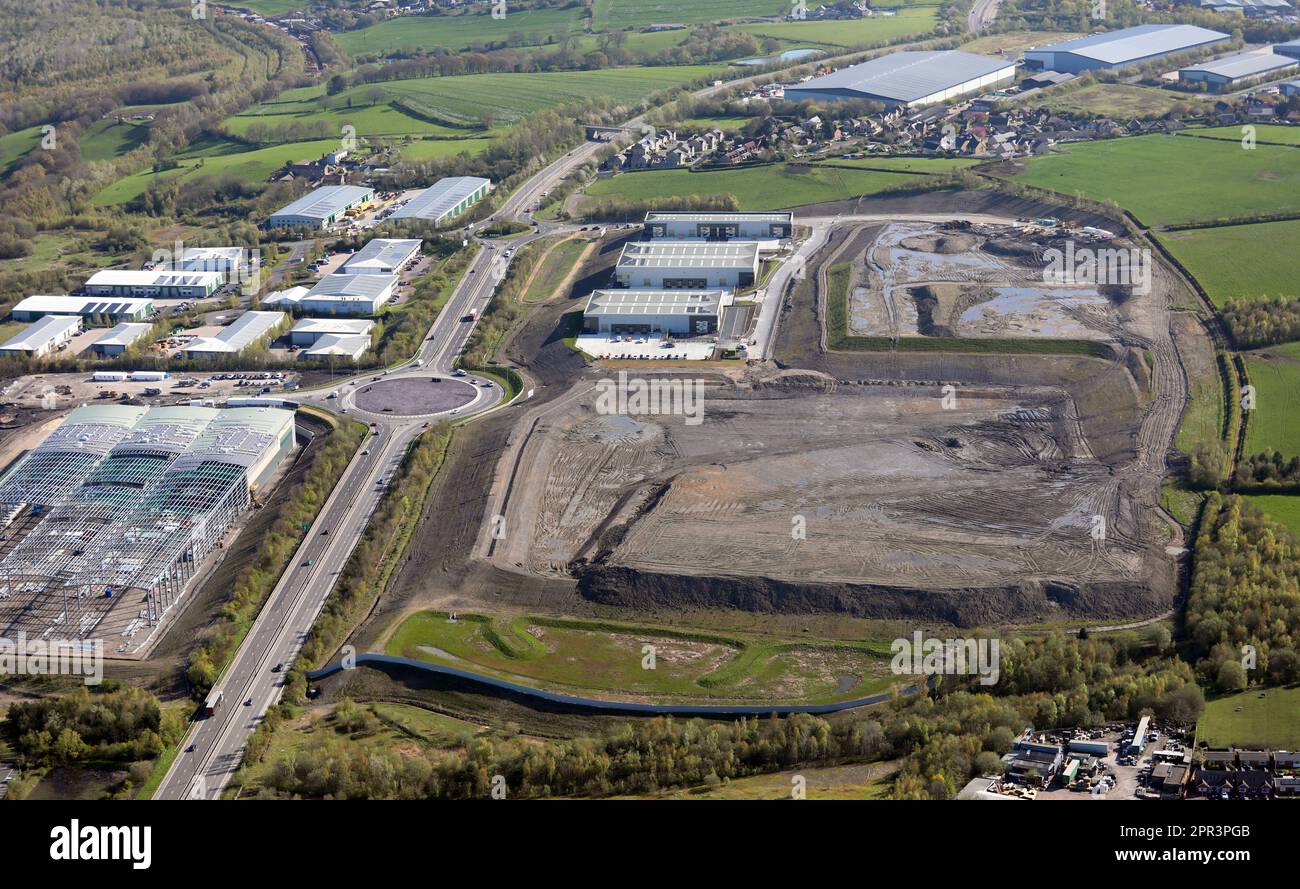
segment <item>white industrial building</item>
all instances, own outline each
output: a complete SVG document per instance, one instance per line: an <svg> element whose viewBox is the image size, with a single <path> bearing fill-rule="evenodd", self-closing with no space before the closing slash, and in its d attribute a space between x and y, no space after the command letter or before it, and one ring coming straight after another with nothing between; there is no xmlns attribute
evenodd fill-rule
<svg viewBox="0 0 1300 889"><path fill-rule="evenodd" d="M371 240L345 261L335 273L368 274L380 274L391 275L398 274L405 265L418 257L420 252L422 241L418 239L387 239L377 238Z"/></svg>
<svg viewBox="0 0 1300 889"><path fill-rule="evenodd" d="M273 307L278 309L291 310L299 305L304 297L310 292L310 288L301 285L297 285L286 289L270 293L260 299L260 305L265 308Z"/></svg>
<svg viewBox="0 0 1300 889"><path fill-rule="evenodd" d="M296 227L305 226L322 229L337 223L347 211L369 203L374 197L373 189L363 186L331 185L319 187L275 212L268 218L267 227Z"/></svg>
<svg viewBox="0 0 1300 889"><path fill-rule="evenodd" d="M1108 32L1104 32L1025 51L1024 62L1027 68L1072 73L1096 69L1118 69L1147 62L1164 56L1191 51L1230 40L1228 34L1191 25L1171 24L1149 24Z"/></svg>
<svg viewBox="0 0 1300 889"><path fill-rule="evenodd" d="M619 287L654 290L732 290L753 286L758 279L759 263L759 245L755 242L673 241L653 240L626 244L614 269L614 279Z"/></svg>
<svg viewBox="0 0 1300 889"><path fill-rule="evenodd" d="M316 339L312 345L298 354L305 359L323 359L344 358L358 361L371 346L372 342L369 334L360 335L354 334L326 334Z"/></svg>
<svg viewBox="0 0 1300 889"><path fill-rule="evenodd" d="M773 243L791 237L794 229L793 212L767 212L751 213L729 212L648 212L645 217L643 232L647 239L728 241L743 240Z"/></svg>
<svg viewBox="0 0 1300 889"><path fill-rule="evenodd" d="M1242 87L1265 80L1275 79L1300 65L1300 59L1267 51L1241 53L1180 69L1178 73L1180 82L1188 84L1204 84L1209 91L1218 91Z"/></svg>
<svg viewBox="0 0 1300 889"><path fill-rule="evenodd" d="M583 334L639 335L661 333L683 336L702 336L717 332L727 294L721 290L615 290L595 290L589 297L583 316Z"/></svg>
<svg viewBox="0 0 1300 889"><path fill-rule="evenodd" d="M106 638L115 652L138 651L171 607L182 598L207 557L294 446L294 416L291 411L262 408L222 410L200 407L144 407L93 405L80 407L0 479L0 521L7 543L0 565L0 624L37 637L57 631L57 639Z"/></svg>
<svg viewBox="0 0 1300 889"><path fill-rule="evenodd" d="M184 249L179 260L172 264L175 269L189 271L214 271L223 273L228 279L241 272L250 265L245 248L229 246L230 247L196 247Z"/></svg>
<svg viewBox="0 0 1300 889"><path fill-rule="evenodd" d="M785 100L796 102L810 100L829 101L866 100L881 103L888 107L915 107L938 103L987 90L1015 80L1015 64L1006 60L954 50L944 51L905 51L895 52L800 83L785 86Z"/></svg>
<svg viewBox="0 0 1300 889"><path fill-rule="evenodd" d="M202 299L210 296L225 282L224 273L214 271L133 270L103 270L92 275L83 286L86 293L96 296L125 296L188 299Z"/></svg>
<svg viewBox="0 0 1300 889"><path fill-rule="evenodd" d="M414 196L403 206L394 211L391 219L418 219L440 224L450 221L466 211L488 194L491 188L490 180L478 177L448 177L425 189Z"/></svg>
<svg viewBox="0 0 1300 889"><path fill-rule="evenodd" d="M290 343L302 347L312 346L324 336L364 336L369 338L375 322L364 319L326 318L304 318L295 323L290 332Z"/></svg>
<svg viewBox="0 0 1300 889"><path fill-rule="evenodd" d="M152 324L142 323L123 322L114 327L96 341L91 348L98 355L104 357L113 357L123 354L129 346L148 334L152 329Z"/></svg>
<svg viewBox="0 0 1300 889"><path fill-rule="evenodd" d="M113 324L123 321L137 321L151 316L154 312L153 300L145 297L106 299L98 297L53 295L34 295L21 300L12 310L12 317L18 321L34 321L49 315L78 315L90 326Z"/></svg>
<svg viewBox="0 0 1300 889"><path fill-rule="evenodd" d="M226 327L215 337L199 337L183 348L183 352L192 357L206 357L237 354L270 338L287 319L288 315L277 311L247 311L231 324Z"/></svg>
<svg viewBox="0 0 1300 889"><path fill-rule="evenodd" d="M323 278L297 301L298 308L310 314L343 315L373 315L393 297L399 280L395 275L366 273L354 274L344 272L328 275Z"/></svg>
<svg viewBox="0 0 1300 889"><path fill-rule="evenodd" d="M0 346L0 355L31 357L37 358L46 356L56 351L73 338L81 329L81 319L77 316L48 315L32 324Z"/></svg>

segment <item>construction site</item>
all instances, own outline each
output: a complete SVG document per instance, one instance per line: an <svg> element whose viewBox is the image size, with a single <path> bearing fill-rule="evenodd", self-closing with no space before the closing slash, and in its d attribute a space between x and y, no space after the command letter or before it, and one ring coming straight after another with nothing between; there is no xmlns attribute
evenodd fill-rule
<svg viewBox="0 0 1300 889"><path fill-rule="evenodd" d="M1168 611L1175 595L1183 534L1159 506L1159 487L1187 390L1169 331L1177 284L1158 268L1151 283L1112 289L1104 284L1044 280L1045 251L1079 232L1042 226L882 221L837 224L785 299L775 364L702 371L656 370L652 378L703 383L701 418L601 410L598 390L611 368L597 365L562 395L520 417L498 467L474 556L496 571L573 585L589 603L637 609L718 608L935 620L965 625L1062 619L1149 617ZM830 268L853 268L848 338L944 337L1087 340L1098 345L1089 353L1038 354L1009 345L1003 353L901 351L886 346L826 348Z"/></svg>
<svg viewBox="0 0 1300 889"><path fill-rule="evenodd" d="M145 655L158 633L243 513L270 484L295 443L293 411L264 408L220 409L190 406L85 405L74 410L41 441L17 459L0 480L0 636L63 641L100 639L110 656L131 658Z"/></svg>

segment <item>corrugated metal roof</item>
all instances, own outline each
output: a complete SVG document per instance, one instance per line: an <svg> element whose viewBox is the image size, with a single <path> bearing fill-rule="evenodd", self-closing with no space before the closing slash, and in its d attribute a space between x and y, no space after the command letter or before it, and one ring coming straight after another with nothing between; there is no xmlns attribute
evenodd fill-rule
<svg viewBox="0 0 1300 889"><path fill-rule="evenodd" d="M407 204L394 212L391 218L416 218L437 221L480 188L491 184L489 179L477 177L449 177L443 179L411 198Z"/></svg>
<svg viewBox="0 0 1300 889"><path fill-rule="evenodd" d="M300 353L307 357L322 357L337 356L357 358L370 347L371 341L369 335L341 334L328 334L321 337L309 348Z"/></svg>
<svg viewBox="0 0 1300 889"><path fill-rule="evenodd" d="M341 271L354 272L363 272L369 269L389 269L397 267L419 252L422 243L421 239L390 239L376 238L369 241L343 264Z"/></svg>
<svg viewBox="0 0 1300 889"><path fill-rule="evenodd" d="M645 223L674 221L731 223L735 222L752 222L793 223L793 212L721 212L717 213L701 212L663 212L654 211L646 213Z"/></svg>
<svg viewBox="0 0 1300 889"><path fill-rule="evenodd" d="M588 316L709 314L716 315L720 310L723 291L715 290L698 291L680 290L596 290L590 296L584 314Z"/></svg>
<svg viewBox="0 0 1300 889"><path fill-rule="evenodd" d="M169 286L215 286L225 279L222 273L217 271L130 270L102 270L92 275L85 283L85 287L104 286L158 287Z"/></svg>
<svg viewBox="0 0 1300 889"><path fill-rule="evenodd" d="M32 324L0 346L2 350L14 350L33 351L45 348L62 335L71 330L80 330L81 320L78 316L47 315Z"/></svg>
<svg viewBox="0 0 1300 889"><path fill-rule="evenodd" d="M296 333L340 334L345 335L368 335L374 325L373 321L361 319L352 319L330 318L326 319L304 318L297 322L293 327L291 332Z"/></svg>
<svg viewBox="0 0 1300 889"><path fill-rule="evenodd" d="M116 345L127 346L148 333L153 325L146 323L139 323L124 322L118 324L97 340L94 345Z"/></svg>
<svg viewBox="0 0 1300 889"><path fill-rule="evenodd" d="M121 314L127 312L133 313L151 306L153 301L148 298L138 298L124 297L114 298L50 295L33 295L25 298L15 305L12 312L39 312L65 314Z"/></svg>
<svg viewBox="0 0 1300 889"><path fill-rule="evenodd" d="M388 274L342 273L325 276L313 287L303 299L337 296L358 297L376 299L397 283L396 275Z"/></svg>
<svg viewBox="0 0 1300 889"><path fill-rule="evenodd" d="M184 348L187 352L217 352L236 353L241 351L265 336L288 317L282 312L249 311L244 313L234 322L222 330L215 338L199 338Z"/></svg>
<svg viewBox="0 0 1300 889"><path fill-rule="evenodd" d="M634 242L626 244L617 264L617 268L744 268L751 269L757 265L759 247L756 242L686 242L657 240L645 242Z"/></svg>
<svg viewBox="0 0 1300 889"><path fill-rule="evenodd" d="M350 206L361 202L374 193L369 187L340 185L331 185L320 187L285 206L271 215L271 219L282 216L296 216L324 220L341 212Z"/></svg>
<svg viewBox="0 0 1300 889"><path fill-rule="evenodd" d="M1295 66L1300 63L1298 59L1269 52L1251 52L1238 54L1180 69L1181 72L1204 72L1230 78L1247 77Z"/></svg>
<svg viewBox="0 0 1300 889"><path fill-rule="evenodd" d="M1027 56L1031 53L1066 52L1110 64L1128 62L1142 58L1185 50L1220 40L1228 39L1229 35L1196 26L1175 24L1151 24L1095 34L1026 51Z"/></svg>
<svg viewBox="0 0 1300 889"><path fill-rule="evenodd" d="M1006 68L1013 68L1014 64L1005 60L959 51L904 51L893 53L798 84L786 87L786 99L799 101L798 94L804 92L851 92L903 102L912 102Z"/></svg>

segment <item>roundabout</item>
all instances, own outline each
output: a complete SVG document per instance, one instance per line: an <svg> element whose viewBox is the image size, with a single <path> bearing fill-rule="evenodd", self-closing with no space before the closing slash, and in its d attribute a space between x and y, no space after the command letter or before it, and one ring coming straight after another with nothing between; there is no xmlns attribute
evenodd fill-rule
<svg viewBox="0 0 1300 889"><path fill-rule="evenodd" d="M355 408L368 414L401 417L413 417L428 416L462 408L478 400L483 393L477 386L457 378L433 375L400 377L359 384L351 394L350 401Z"/></svg>

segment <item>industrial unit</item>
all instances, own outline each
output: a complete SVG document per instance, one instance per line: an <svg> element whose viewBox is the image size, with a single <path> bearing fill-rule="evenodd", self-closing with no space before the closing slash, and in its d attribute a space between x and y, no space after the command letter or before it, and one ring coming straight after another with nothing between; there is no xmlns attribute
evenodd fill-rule
<svg viewBox="0 0 1300 889"><path fill-rule="evenodd" d="M1148 24L1084 37L1025 51L1024 63L1027 68L1072 73L1096 69L1119 69L1178 53L1186 52L1230 40L1229 35L1197 26L1174 24Z"/></svg>
<svg viewBox="0 0 1300 889"><path fill-rule="evenodd" d="M268 339L287 319L288 315L277 311L247 311L215 337L200 337L184 347L183 352L192 357L210 357L220 355L233 355Z"/></svg>
<svg viewBox="0 0 1300 889"><path fill-rule="evenodd" d="M371 336L367 334L326 334L317 338L310 347L299 352L300 357L306 359L321 359L344 358L358 360L372 345Z"/></svg>
<svg viewBox="0 0 1300 889"><path fill-rule="evenodd" d="M1015 64L1005 60L955 50L951 51L904 51L892 53L785 88L785 100L797 102L805 100L867 100L881 103L889 107L914 107L937 103L986 90L1015 80Z"/></svg>
<svg viewBox="0 0 1300 889"><path fill-rule="evenodd" d="M93 344L92 349L97 355L104 357L112 357L124 354L128 347L149 333L153 325L146 323L138 323L124 322L115 326Z"/></svg>
<svg viewBox="0 0 1300 889"><path fill-rule="evenodd" d="M4 343L0 347L0 355L31 357L43 357L52 353L71 340L81 329L81 319L76 316L49 315L40 319Z"/></svg>
<svg viewBox="0 0 1300 889"><path fill-rule="evenodd" d="M106 299L96 297L47 295L36 295L24 298L12 308L13 319L19 321L34 321L50 315L79 316L89 325L100 325L115 324L121 321L139 321L152 315L155 311L152 299L146 297Z"/></svg>
<svg viewBox="0 0 1300 889"><path fill-rule="evenodd" d="M1287 97L1292 97L1300 95L1300 79L1287 82L1280 85L1282 94Z"/></svg>
<svg viewBox="0 0 1300 889"><path fill-rule="evenodd" d="M793 233L793 212L742 213L736 212L705 213L693 212L648 212L644 220L643 236L648 239L729 241L735 240L776 241L790 238Z"/></svg>
<svg viewBox="0 0 1300 889"><path fill-rule="evenodd" d="M374 197L373 189L363 186L331 185L318 187L311 192L283 207L268 218L267 227L311 227L321 229L334 225L349 210L369 203Z"/></svg>
<svg viewBox="0 0 1300 889"><path fill-rule="evenodd" d="M334 315L373 315L392 298L398 283L397 277L391 274L365 273L356 274L344 272L325 276L304 295L297 300L297 306L307 313Z"/></svg>
<svg viewBox="0 0 1300 889"><path fill-rule="evenodd" d="M245 247L204 247L186 248L178 261L172 264L175 269L190 271L214 271L222 273L229 277L240 272L250 264L247 259Z"/></svg>
<svg viewBox="0 0 1300 889"><path fill-rule="evenodd" d="M298 306L303 298L310 292L310 288L301 285L297 285L286 289L273 292L261 298L260 305L265 308L274 307L280 309L292 309Z"/></svg>
<svg viewBox="0 0 1300 889"><path fill-rule="evenodd" d="M1250 52L1237 54L1180 69L1178 73L1180 82L1191 84L1203 84L1211 91L1221 91L1275 78L1300 65L1300 59L1269 52Z"/></svg>
<svg viewBox="0 0 1300 889"><path fill-rule="evenodd" d="M420 219L440 224L451 220L467 210L485 196L492 189L490 180L478 177L449 177L440 180L411 198L407 203L392 214L393 219Z"/></svg>
<svg viewBox="0 0 1300 889"><path fill-rule="evenodd" d="M693 336L712 334L718 330L726 294L720 290L595 290L589 298L583 315L583 334L637 334L660 333Z"/></svg>
<svg viewBox="0 0 1300 889"><path fill-rule="evenodd" d="M298 321L290 331L290 343L302 347L312 346L321 338L329 335L364 336L368 339L374 326L374 321L359 319L347 319L331 318L327 319L305 318Z"/></svg>
<svg viewBox="0 0 1300 889"><path fill-rule="evenodd" d="M419 254L422 242L420 239L390 239L376 238L371 240L343 263L336 273L395 275L409 262L415 259Z"/></svg>
<svg viewBox="0 0 1300 889"><path fill-rule="evenodd" d="M759 267L759 248L756 242L686 242L655 240L626 243L615 268L613 277L619 287L658 290L732 290L753 286L757 280Z"/></svg>
<svg viewBox="0 0 1300 889"><path fill-rule="evenodd" d="M1300 59L1300 39L1296 39L1287 42L1276 44L1272 47L1272 51L1277 54L1285 55L1293 58Z"/></svg>
<svg viewBox="0 0 1300 889"><path fill-rule="evenodd" d="M18 631L75 640L115 633L121 640L115 651L136 650L185 592L203 561L294 446L293 412L264 408L224 410L176 406L147 408L115 405L80 407L0 480L0 519L5 541L0 554L0 626L6 635Z"/></svg>
<svg viewBox="0 0 1300 889"><path fill-rule="evenodd" d="M125 296L185 299L199 299L211 296L225 281L224 273L213 271L130 270L103 270L92 275L83 286L84 291L93 296Z"/></svg>

